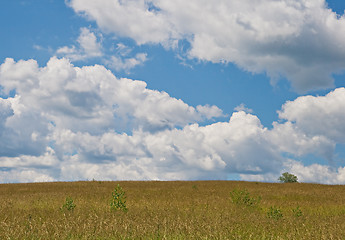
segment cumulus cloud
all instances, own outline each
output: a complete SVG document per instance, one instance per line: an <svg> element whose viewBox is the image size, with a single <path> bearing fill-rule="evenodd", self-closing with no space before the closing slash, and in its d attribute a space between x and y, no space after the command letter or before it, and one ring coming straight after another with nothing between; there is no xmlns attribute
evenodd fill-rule
<svg viewBox="0 0 345 240"><path fill-rule="evenodd" d="M280 123L274 122L272 131L269 132L268 137L277 148L283 153L287 153L292 154L295 156L301 156L309 154L314 154L322 157L328 160L332 160L334 156L335 142L328 138L324 135L308 135L304 129L299 127L295 124L291 122Z"/></svg>
<svg viewBox="0 0 345 240"><path fill-rule="evenodd" d="M55 167L59 162L55 154L55 152L51 147L47 147L45 150L44 154L40 155L41 156L22 155L15 157L0 157L0 168L9 168L7 169L16 168L22 168L24 167L29 168L33 166L37 168L46 168Z"/></svg>
<svg viewBox="0 0 345 240"><path fill-rule="evenodd" d="M109 132L102 135L94 136L87 133L73 133L72 131L56 132L54 138L61 149L57 150L69 153L77 153L70 159L92 166L87 174L99 174L100 169L124 169L112 177L125 178L130 177L136 179L226 179L229 173L238 172L254 174L261 174L281 168L283 159L270 143L263 138L267 130L262 127L259 120L254 116L241 112L233 114L229 122L217 123L201 127L197 124L188 125L181 129L166 130L154 133L136 131L131 135ZM131 175L125 175L122 171L129 171Z"/></svg>
<svg viewBox="0 0 345 240"><path fill-rule="evenodd" d="M77 41L80 45L83 50L86 54L87 56L91 57L95 57L102 56L101 47L101 45L98 41L97 43L97 39L94 33L90 32L90 30L86 28L81 28L81 32L79 37L78 37Z"/></svg>
<svg viewBox="0 0 345 240"><path fill-rule="evenodd" d="M172 31L173 25L168 22L165 15L153 8L154 4L150 1L138 0L132 1L105 1L101 2L87 1L70 1L67 3L77 11L83 14L88 18L97 21L98 25L107 32L119 32L120 35L133 38L140 44L149 43L159 43L169 41L172 35Z"/></svg>
<svg viewBox="0 0 345 240"><path fill-rule="evenodd" d="M103 56L102 47L101 43L97 41L97 39L96 35L87 28L84 27L80 29L80 34L77 40L79 48L74 45L70 46L72 47L65 46L58 49L57 49L56 53L59 55L65 56L66 57L73 61L78 61L85 60L91 58L99 57Z"/></svg>
<svg viewBox="0 0 345 240"><path fill-rule="evenodd" d="M290 101L284 104L281 111L279 111L279 117L294 123L298 128L302 129L307 134L313 136L321 135L336 142L345 143L345 127L344 123L345 115L345 88L341 87L334 90L324 96L302 96L293 101Z"/></svg>
<svg viewBox="0 0 345 240"><path fill-rule="evenodd" d="M329 166L326 165L314 164L307 166L303 165L302 163L291 160L285 164L286 169L298 176L300 182L312 182L330 184L345 184L345 167L333 168Z"/></svg>
<svg viewBox="0 0 345 240"><path fill-rule="evenodd" d="M19 103L19 97L14 97L16 98L1 99L0 110L1 110L0 135L1 139L0 144L0 156L16 157L22 154L26 154L34 156L40 156L45 150L44 144L44 136L47 132L47 125L42 118L34 113L29 109ZM25 123L25 127L23 127L23 123Z"/></svg>
<svg viewBox="0 0 345 240"><path fill-rule="evenodd" d="M330 161L334 158L334 151L337 144L344 144L345 134L345 128L344 124L345 114L345 88L341 87L330 92L324 96L313 96L309 95L299 97L292 101L287 101L278 112L280 120L279 122L274 122L272 131L269 132L269 137L277 146L282 152L291 153L298 157L312 153L322 157Z"/></svg>
<svg viewBox="0 0 345 240"><path fill-rule="evenodd" d="M218 117L222 115L221 110L214 106L207 106L194 108L188 105L181 100L170 97L167 93L148 89L145 82L123 78L118 80L109 70L99 65L80 68L74 66L66 59L59 59L53 56L44 68L39 68L33 60L16 62L12 59L8 59L0 66L1 76L1 84L7 94L15 88L17 94L16 98L21 109L29 108L40 112L40 116L48 119L61 128L71 129L75 131L93 130L97 132L107 129L119 129L126 124L131 123L131 128L160 129L182 126L206 118Z"/></svg>
<svg viewBox="0 0 345 240"><path fill-rule="evenodd" d="M77 12L89 19L95 21L103 31L134 39L139 44L160 44L168 48L176 48L178 40L188 41L190 45L187 55L191 58L219 63L234 63L241 68L254 73L260 73L264 72L271 78L273 83L285 76L296 90L301 91L333 87L333 82L332 74L345 70L345 45L343 40L345 36L345 18L328 9L325 0L307 0L303 1L291 0L278 1L272 0L251 1L219 0L215 1L199 0L182 1L152 0L148 1L140 0L122 1L104 0L95 2L91 0L71 0L67 3Z"/></svg>
<svg viewBox="0 0 345 240"><path fill-rule="evenodd" d="M72 164L71 159L80 159L79 163L92 161L101 163L102 158L106 161L114 161L123 155L123 161L117 168L122 165L126 168L134 162L127 162L131 160L145 163L152 155L149 151L145 150L146 146L140 147L141 138L125 134L116 134L116 132L125 132L142 131L149 134L184 126L188 124L218 117L223 115L221 110L215 106L201 106L193 107L188 105L181 100L173 98L166 93L148 89L145 82L122 78L118 79L108 70L102 66L98 65L81 68L75 67L66 59L59 59L53 56L45 67L39 67L36 61L32 60L16 62L12 59L7 59L0 67L0 83L6 99L2 98L0 103L1 111L0 125L1 133L1 163L3 168L25 167L25 171L36 172L35 168L51 168L51 174L55 176L63 169L64 164ZM48 157L54 160L51 166L46 166ZM15 89L16 96L12 97L8 94ZM134 169L145 169L134 164ZM144 176L138 173L137 177ZM148 173L147 178L152 177Z"/></svg>
<svg viewBox="0 0 345 240"><path fill-rule="evenodd" d="M17 181L37 181L95 179L113 180L118 179L158 179L162 180L183 179L227 179L229 174L241 174L241 179L252 180L275 180L282 169L288 169L301 175L301 180L310 181L342 182L344 169L340 168L336 170L323 166L304 166L290 159L312 154L328 159L332 159L336 144L343 143L344 130L342 125L344 88L340 88L324 96L304 96L283 105L279 114L281 121L273 123L273 129L268 129L263 126L257 116L244 111L244 105L231 115L229 121L212 123L204 126L198 125L203 121L225 116L217 106L191 106L165 92L148 89L145 82L124 78L118 78L106 68L100 65L75 67L65 58L59 59L53 56L44 67L40 67L35 60L17 61L8 58L0 67L0 82L2 94L0 101L0 169L2 182ZM323 168L329 175L318 179L317 175ZM338 177L333 181L327 180L334 172ZM9 94L15 90L15 96Z"/></svg>

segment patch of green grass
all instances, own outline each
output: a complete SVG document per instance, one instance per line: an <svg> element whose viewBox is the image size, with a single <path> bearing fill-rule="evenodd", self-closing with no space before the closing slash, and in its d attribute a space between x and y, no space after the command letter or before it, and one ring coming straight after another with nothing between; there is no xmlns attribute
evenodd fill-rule
<svg viewBox="0 0 345 240"><path fill-rule="evenodd" d="M61 209L62 210L73 211L76 206L76 205L71 197L66 197L65 203L63 205Z"/></svg>
<svg viewBox="0 0 345 240"><path fill-rule="evenodd" d="M283 214L281 210L279 209L281 208L273 207L271 206L267 212L267 214L268 218L269 218L273 219L278 220L282 218L283 218Z"/></svg>
<svg viewBox="0 0 345 240"><path fill-rule="evenodd" d="M231 192L230 191L230 196L233 203L240 205L243 205L249 207L257 207L259 204L261 200L261 197L255 197L251 196L249 192L245 189L236 189Z"/></svg>
<svg viewBox="0 0 345 240"><path fill-rule="evenodd" d="M303 215L302 211L298 205L295 209L292 209L293 213L294 216L297 217L302 217Z"/></svg>

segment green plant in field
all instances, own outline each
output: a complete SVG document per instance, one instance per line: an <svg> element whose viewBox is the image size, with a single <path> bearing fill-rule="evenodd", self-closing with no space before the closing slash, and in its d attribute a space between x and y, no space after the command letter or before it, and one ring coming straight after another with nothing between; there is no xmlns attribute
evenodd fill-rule
<svg viewBox="0 0 345 240"><path fill-rule="evenodd" d="M250 207L254 207L258 205L259 205L260 201L261 201L261 197L254 197L250 196L249 192L245 189L234 189L231 193L230 191L230 196L233 203L243 205Z"/></svg>
<svg viewBox="0 0 345 240"><path fill-rule="evenodd" d="M66 197L65 203L63 205L61 209L64 210L73 211L76 206L76 205L71 197Z"/></svg>
<svg viewBox="0 0 345 240"><path fill-rule="evenodd" d="M286 172L282 174L283 175L279 177L278 180L283 183L294 183L298 182L298 180L297 176L294 175L287 172Z"/></svg>
<svg viewBox="0 0 345 240"><path fill-rule="evenodd" d="M124 191L120 185L118 184L115 188L113 192L112 193L112 197L111 201L110 206L112 210L121 210L127 213L128 209L126 206L126 196Z"/></svg>
<svg viewBox="0 0 345 240"><path fill-rule="evenodd" d="M301 217L303 215L302 211L298 205L297 208L292 210L295 217Z"/></svg>
<svg viewBox="0 0 345 240"><path fill-rule="evenodd" d="M279 208L275 207L273 207L271 206L268 211L267 213L267 217L273 219L278 220L282 218L283 216L282 212Z"/></svg>

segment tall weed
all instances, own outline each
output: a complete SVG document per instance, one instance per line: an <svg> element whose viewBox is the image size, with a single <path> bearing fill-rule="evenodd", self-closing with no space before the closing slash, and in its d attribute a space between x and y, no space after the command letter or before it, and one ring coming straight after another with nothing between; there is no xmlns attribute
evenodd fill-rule
<svg viewBox="0 0 345 240"><path fill-rule="evenodd" d="M66 197L65 203L63 205L61 209L62 210L73 211L75 209L76 205L71 197Z"/></svg>
<svg viewBox="0 0 345 240"><path fill-rule="evenodd" d="M250 207L257 207L259 204L261 200L261 197L254 197L250 196L250 193L245 189L235 189L231 192L230 193L230 197L233 203Z"/></svg>
<svg viewBox="0 0 345 240"><path fill-rule="evenodd" d="M125 212L129 211L126 205L126 196L124 191L120 185L118 184L115 188L113 192L112 193L112 197L110 205L110 208L113 210L121 210Z"/></svg>
<svg viewBox="0 0 345 240"><path fill-rule="evenodd" d="M267 217L273 219L278 220L282 218L283 218L283 216L282 212L279 208L275 207L273 207L271 206L268 211L267 213Z"/></svg>

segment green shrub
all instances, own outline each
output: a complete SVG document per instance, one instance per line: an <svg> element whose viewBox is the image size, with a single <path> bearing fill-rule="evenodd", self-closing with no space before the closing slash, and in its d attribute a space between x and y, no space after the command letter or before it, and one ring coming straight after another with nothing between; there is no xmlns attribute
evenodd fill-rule
<svg viewBox="0 0 345 240"><path fill-rule="evenodd" d="M270 207L267 213L267 217L273 219L278 220L282 218L283 216L282 211L278 208L274 207Z"/></svg>
<svg viewBox="0 0 345 240"><path fill-rule="evenodd" d="M299 206L297 206L297 208L292 210L295 217L301 217L303 214Z"/></svg>
<svg viewBox="0 0 345 240"><path fill-rule="evenodd" d="M282 174L283 175L279 177L278 180L283 183L294 183L298 182L298 180L297 176L294 175L287 172L286 172Z"/></svg>
<svg viewBox="0 0 345 240"><path fill-rule="evenodd" d="M261 201L261 197L251 197L249 193L246 189L236 189L231 192L230 191L230 196L233 203L250 207L254 207L258 205L259 205L260 201Z"/></svg>
<svg viewBox="0 0 345 240"><path fill-rule="evenodd" d="M113 210L121 210L125 212L129 211L128 210L128 208L126 206L126 196L124 191L120 185L118 184L117 186L112 193L112 197L110 205L110 208Z"/></svg>
<svg viewBox="0 0 345 240"><path fill-rule="evenodd" d="M66 197L65 203L63 205L61 209L63 210L72 211L73 211L76 206L76 205L71 197Z"/></svg>

